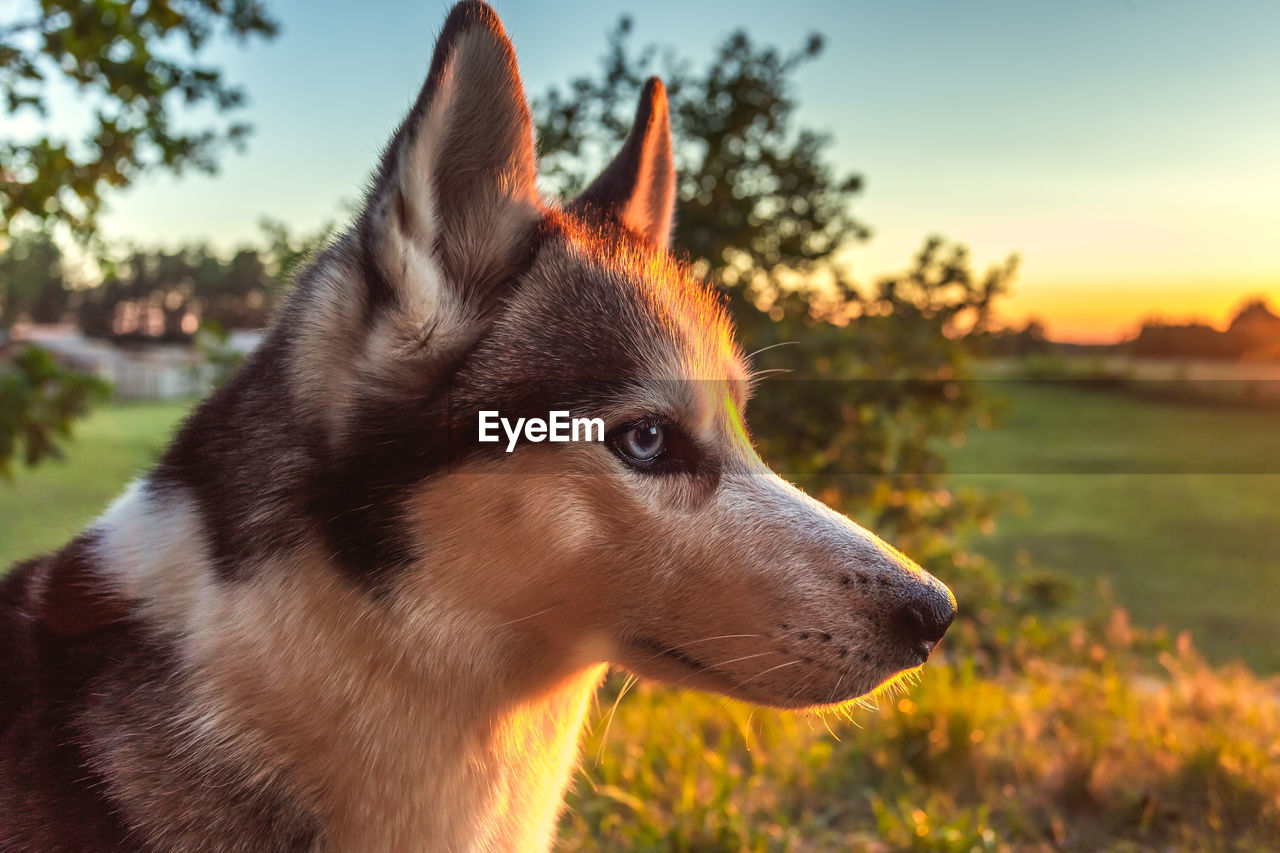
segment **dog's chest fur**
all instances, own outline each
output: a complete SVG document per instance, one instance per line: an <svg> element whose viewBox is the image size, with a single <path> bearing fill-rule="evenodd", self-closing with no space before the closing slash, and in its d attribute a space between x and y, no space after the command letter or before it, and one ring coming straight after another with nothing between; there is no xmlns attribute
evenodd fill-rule
<svg viewBox="0 0 1280 853"><path fill-rule="evenodd" d="M426 849L457 850L545 849L549 847L587 704L603 673L600 668L569 675L532 696L512 682L505 655L441 613L428 630L409 633L385 620L376 603L333 584L308 583L267 587L223 603L229 614L218 622L235 626L218 634L203 681L210 700L292 760L291 774L322 816L326 845L333 850Z"/></svg>

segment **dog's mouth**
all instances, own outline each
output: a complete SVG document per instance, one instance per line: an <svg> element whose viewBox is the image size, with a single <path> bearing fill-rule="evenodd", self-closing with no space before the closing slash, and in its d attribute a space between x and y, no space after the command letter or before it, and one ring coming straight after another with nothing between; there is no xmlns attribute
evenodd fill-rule
<svg viewBox="0 0 1280 853"><path fill-rule="evenodd" d="M664 663L674 665L692 675L714 674L731 682L732 678L727 674L704 662L676 646L671 646L651 637L640 637L631 640L629 644L647 656L643 663Z"/></svg>
<svg viewBox="0 0 1280 853"><path fill-rule="evenodd" d="M868 671L851 672L823 666L812 660L789 658L780 649L774 653L781 662L768 662L753 674L732 673L705 661L683 649L647 636L630 638L627 644L639 654L628 666L639 674L679 687L699 687L753 703L786 709L813 708L842 704L873 693L908 672L918 670L927 656L895 664L887 662ZM772 683L780 679L763 679L776 671L786 684ZM797 670L809 672L796 677Z"/></svg>
<svg viewBox="0 0 1280 853"><path fill-rule="evenodd" d="M678 687L695 687L751 701L767 703L766 699L746 689L735 675L716 665L707 662L683 649L646 636L629 639L628 645L637 653L635 657L623 663L638 674Z"/></svg>

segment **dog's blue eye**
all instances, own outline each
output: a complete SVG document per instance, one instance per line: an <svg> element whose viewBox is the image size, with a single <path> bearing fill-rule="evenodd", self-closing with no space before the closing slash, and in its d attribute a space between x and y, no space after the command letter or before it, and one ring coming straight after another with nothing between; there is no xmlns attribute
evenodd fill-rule
<svg viewBox="0 0 1280 853"><path fill-rule="evenodd" d="M651 462L659 456L665 448L665 435L661 424L654 422L644 422L626 428L618 435L617 446L620 451L637 462Z"/></svg>

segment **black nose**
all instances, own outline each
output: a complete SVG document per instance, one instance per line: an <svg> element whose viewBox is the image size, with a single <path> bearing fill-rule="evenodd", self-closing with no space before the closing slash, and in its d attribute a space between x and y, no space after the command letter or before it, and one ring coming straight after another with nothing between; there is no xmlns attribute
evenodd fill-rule
<svg viewBox="0 0 1280 853"><path fill-rule="evenodd" d="M922 653L926 659L944 635L953 621L956 611L954 603L949 594L932 588L900 605L894 617L894 627L904 641Z"/></svg>

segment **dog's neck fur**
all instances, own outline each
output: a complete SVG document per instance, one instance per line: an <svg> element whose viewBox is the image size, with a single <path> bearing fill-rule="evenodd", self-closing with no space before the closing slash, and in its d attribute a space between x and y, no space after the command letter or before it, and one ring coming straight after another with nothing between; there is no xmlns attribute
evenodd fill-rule
<svg viewBox="0 0 1280 853"><path fill-rule="evenodd" d="M209 721L201 733L209 750L244 749L246 767L271 767L290 780L318 813L328 849L541 849L549 846L587 705L604 672L603 665L580 662L571 665L529 652L529 638L513 634L518 625L478 631L474 616L442 602L412 612L359 591L317 551L301 552L259 569L250 579L228 583L214 578L203 551L194 509L176 490L153 491L144 481L121 498L98 524L101 562L118 591L136 602L147 620L175 638L192 686L193 718Z"/></svg>

